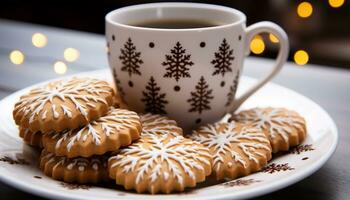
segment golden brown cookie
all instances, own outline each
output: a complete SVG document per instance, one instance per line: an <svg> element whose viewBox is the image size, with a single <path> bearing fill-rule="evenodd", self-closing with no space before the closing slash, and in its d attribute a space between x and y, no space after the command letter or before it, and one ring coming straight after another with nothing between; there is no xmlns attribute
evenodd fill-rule
<svg viewBox="0 0 350 200"><path fill-rule="evenodd" d="M298 114L297 112L285 109L286 108L276 108L269 107L265 108L255 108L247 110L240 112L232 117L233 120L246 124L248 124L261 130L267 135L269 139L274 153L281 151L287 151L291 147L298 145L305 139L307 132L305 119Z"/></svg>
<svg viewBox="0 0 350 200"><path fill-rule="evenodd" d="M32 90L27 94L21 96L19 101L15 105L13 115L16 124L24 128L28 128L33 132L40 132L45 133L53 131L59 132L68 129L74 129L86 124L90 121L102 116L108 111L108 107L113 103L114 92L107 82L95 79L87 78L72 78L74 79L56 81Z"/></svg>
<svg viewBox="0 0 350 200"><path fill-rule="evenodd" d="M175 136L183 135L183 133L182 129L178 126L176 121L172 120L167 117L156 114L152 114L148 113L146 114L140 115L142 126L142 131L141 135L146 135L151 134L160 135L167 134Z"/></svg>
<svg viewBox="0 0 350 200"><path fill-rule="evenodd" d="M233 123L221 123L209 124L201 127L191 135L188 137L202 144L209 149L211 154L213 157L213 176L215 176L217 180L221 180L225 178L233 179L238 177L247 175L260 170L264 167L271 158L271 147L269 141L263 132L260 130L232 122Z"/></svg>
<svg viewBox="0 0 350 200"><path fill-rule="evenodd" d="M109 159L108 164L109 174L110 178L115 179L117 184L123 185L126 190L134 189L139 193L149 192L153 194L158 193L170 193L176 191L182 191L187 187L195 187L197 182L202 182L211 172L211 165L212 159L208 149L196 142L182 136L162 135L156 135L150 134L141 136L141 138L128 147L121 149L119 153Z"/></svg>
<svg viewBox="0 0 350 200"><path fill-rule="evenodd" d="M61 156L56 156L52 153L47 152L44 148L41 154L40 159L40 168L44 173L44 174L57 180L61 180L65 182L75 182L83 184L88 183L97 183L103 181L108 180L107 162L109 155L91 156L93 157L85 158L80 157L74 158L68 158Z"/></svg>
<svg viewBox="0 0 350 200"><path fill-rule="evenodd" d="M42 133L40 132L32 132L28 129L24 128L19 128L19 134L20 136L26 144L36 147L40 148L44 147L42 145Z"/></svg>
<svg viewBox="0 0 350 200"><path fill-rule="evenodd" d="M139 139L142 127L139 116L135 112L127 110L111 107L106 115L97 119L82 127L77 129L64 131L65 132L56 132L48 133L43 135L43 145L46 150L53 153L58 156L65 156L69 158L76 157L89 157L93 155L100 155L110 151L118 150L122 146L126 146L131 144L133 140Z"/></svg>

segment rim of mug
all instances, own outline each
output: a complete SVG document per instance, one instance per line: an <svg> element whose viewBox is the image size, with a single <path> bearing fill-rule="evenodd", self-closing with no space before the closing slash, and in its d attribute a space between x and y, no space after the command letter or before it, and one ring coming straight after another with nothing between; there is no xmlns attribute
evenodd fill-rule
<svg viewBox="0 0 350 200"><path fill-rule="evenodd" d="M158 31L196 31L209 30L228 27L240 24L245 22L246 18L245 14L240 11L236 9L224 6L210 4L200 3L181 2L177 3L169 2L163 2L159 3L148 3L129 6L123 7L112 11L108 13L105 17L106 22L113 25L131 29ZM211 9L219 11L223 11L228 12L235 15L239 17L239 19L234 21L231 23L227 23L220 25L210 27L190 28L171 29L167 28L155 28L136 26L131 25L119 22L112 19L114 16L124 12L150 8L158 8L156 7L175 8L184 8L207 9Z"/></svg>

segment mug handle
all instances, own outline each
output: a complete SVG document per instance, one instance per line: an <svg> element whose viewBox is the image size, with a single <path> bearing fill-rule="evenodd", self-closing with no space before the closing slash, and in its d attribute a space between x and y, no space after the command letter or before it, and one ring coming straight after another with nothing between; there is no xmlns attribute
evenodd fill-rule
<svg viewBox="0 0 350 200"><path fill-rule="evenodd" d="M281 27L274 23L266 21L262 22L258 22L246 28L246 38L245 42L246 54L247 56L250 52L250 48L249 50L250 43L254 36L260 33L265 32L272 33L278 38L280 46L279 52L274 67L270 73L261 79L253 86L241 96L231 102L231 104L228 109L228 113L232 113L239 107L240 107L243 102L264 85L269 81L280 71L282 67L286 62L288 57L289 51L289 44L288 37L284 30Z"/></svg>

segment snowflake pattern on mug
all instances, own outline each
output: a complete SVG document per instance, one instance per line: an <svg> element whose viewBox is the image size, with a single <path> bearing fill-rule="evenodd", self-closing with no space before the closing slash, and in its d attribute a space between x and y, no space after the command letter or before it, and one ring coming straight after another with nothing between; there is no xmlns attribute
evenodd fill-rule
<svg viewBox="0 0 350 200"><path fill-rule="evenodd" d="M140 68L141 64L143 64L143 60L141 58L141 52L138 52L130 37L129 37L125 44L124 43L124 48L121 49L121 54L119 57L119 58L122 62L121 72L122 71L123 71L127 72L129 76L132 76L133 74L137 75L141 75Z"/></svg>
<svg viewBox="0 0 350 200"><path fill-rule="evenodd" d="M202 76L199 81L197 85L195 87L195 91L191 92L191 98L187 100L190 104L191 108L187 111L192 112L197 112L200 114L205 110L209 110L211 109L210 104L211 100L215 97L212 94L212 89L209 89L209 85L205 80L203 76Z"/></svg>
<svg viewBox="0 0 350 200"><path fill-rule="evenodd" d="M225 105L225 106L229 106L233 101L236 93L237 91L238 84L239 78L239 74L240 72L238 71L233 82L233 85L230 86L229 91L227 94L227 101Z"/></svg>
<svg viewBox="0 0 350 200"><path fill-rule="evenodd" d="M224 75L228 72L232 72L232 67L231 69L232 62L234 59L233 53L233 49L230 49L230 45L227 42L224 38L218 50L219 51L214 53L215 57L211 62L211 64L213 64L215 69L212 75L217 75L221 74L224 78Z"/></svg>
<svg viewBox="0 0 350 200"><path fill-rule="evenodd" d="M160 93L161 89L157 84L153 76L151 76L149 81L145 88L145 91L142 92L143 96L144 97L140 100L145 103L144 104L145 108L145 112L149 112L155 114L166 114L165 107L166 104L168 104L168 101L164 98L166 98L166 93Z"/></svg>
<svg viewBox="0 0 350 200"><path fill-rule="evenodd" d="M188 78L192 76L189 73L189 67L195 64L191 61L191 56L190 54L186 54L186 49L184 49L180 43L181 42L177 42L173 49L171 49L171 55L166 54L166 61L165 61L161 64L166 67L166 72L163 77L170 78L174 78L178 82L180 78Z"/></svg>

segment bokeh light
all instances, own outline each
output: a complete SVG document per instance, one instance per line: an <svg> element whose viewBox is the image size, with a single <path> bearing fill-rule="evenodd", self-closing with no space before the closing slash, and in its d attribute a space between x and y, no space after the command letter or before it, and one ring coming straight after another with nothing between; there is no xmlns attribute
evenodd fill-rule
<svg viewBox="0 0 350 200"><path fill-rule="evenodd" d="M273 43L277 43L280 41L278 39L274 34L270 33L269 36L270 41Z"/></svg>
<svg viewBox="0 0 350 200"><path fill-rule="evenodd" d="M14 64L19 65L23 63L25 58L24 54L22 52L18 50L15 50L11 52L9 56L10 61Z"/></svg>
<svg viewBox="0 0 350 200"><path fill-rule="evenodd" d="M48 41L47 37L43 34L41 33L34 33L32 36L32 44L36 47L41 48L46 46Z"/></svg>
<svg viewBox="0 0 350 200"><path fill-rule="evenodd" d="M64 51L64 56L65 60L69 62L73 62L77 60L79 58L80 54L78 50L74 48L66 48Z"/></svg>
<svg viewBox="0 0 350 200"><path fill-rule="evenodd" d="M340 7L344 4L345 0L328 0L329 5L334 8L336 8Z"/></svg>
<svg viewBox="0 0 350 200"><path fill-rule="evenodd" d="M67 66L64 62L60 61L56 61L54 64L54 71L58 74L65 74L67 70Z"/></svg>
<svg viewBox="0 0 350 200"><path fill-rule="evenodd" d="M303 50L298 50L294 55L294 59L295 63L299 65L303 65L307 64L309 60L309 56L307 52Z"/></svg>
<svg viewBox="0 0 350 200"><path fill-rule="evenodd" d="M311 3L307 2L303 2L299 4L297 8L297 12L298 16L303 17L301 18L306 18L311 16L313 11L313 7L312 7Z"/></svg>
<svg viewBox="0 0 350 200"><path fill-rule="evenodd" d="M250 46L250 50L255 54L261 54L265 49L265 44L261 36L259 35L255 36L251 41Z"/></svg>

